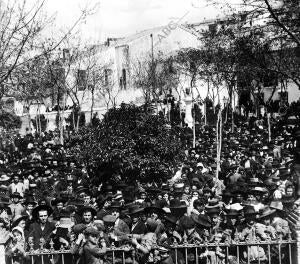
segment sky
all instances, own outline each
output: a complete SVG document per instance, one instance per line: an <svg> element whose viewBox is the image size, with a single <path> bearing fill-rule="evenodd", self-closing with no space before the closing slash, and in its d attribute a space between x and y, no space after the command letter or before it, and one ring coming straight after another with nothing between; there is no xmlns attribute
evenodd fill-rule
<svg viewBox="0 0 300 264"><path fill-rule="evenodd" d="M48 14L56 14L56 28L69 28L79 16L81 9L88 4L91 7L98 5L93 9L94 14L88 17L80 27L81 33L81 37L92 42L102 42L109 37L123 37L149 28L166 25L171 21L176 21L183 17L182 22L200 22L206 19L214 18L221 14L221 9L206 5L208 0L47 0L45 4L45 8Z"/></svg>

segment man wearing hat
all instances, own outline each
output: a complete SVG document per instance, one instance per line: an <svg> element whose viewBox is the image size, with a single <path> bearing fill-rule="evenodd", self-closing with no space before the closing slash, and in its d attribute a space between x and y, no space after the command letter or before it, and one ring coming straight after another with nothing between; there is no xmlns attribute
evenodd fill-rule
<svg viewBox="0 0 300 264"><path fill-rule="evenodd" d="M210 218L206 215L200 214L198 215L192 215L192 218L195 223L196 227L195 228L196 231L200 236L202 240L202 242L207 241L209 241L211 236L211 230L212 224Z"/></svg>
<svg viewBox="0 0 300 264"><path fill-rule="evenodd" d="M256 219L257 213L252 206L245 206L243 210L244 210L244 214L246 223L246 225L242 231L239 235L239 239L242 241L248 241L253 242L261 240L266 240L267 236L262 227L262 226L257 224ZM263 248L259 246L250 246L248 250L243 252L244 257L249 259L253 261L260 260L265 260L266 258L265 252Z"/></svg>
<svg viewBox="0 0 300 264"><path fill-rule="evenodd" d="M267 239L274 239L277 237L275 228L271 225L273 218L276 212L276 209L272 209L268 206L266 206L262 211L259 216L258 218L261 223L261 226L264 230L265 235L266 233Z"/></svg>
<svg viewBox="0 0 300 264"><path fill-rule="evenodd" d="M34 221L32 213L34 208L36 205L37 204L34 199L33 196L27 196L24 202L23 203L24 208L24 212L23 214L28 216L26 223L26 229L30 228L29 227Z"/></svg>
<svg viewBox="0 0 300 264"><path fill-rule="evenodd" d="M270 208L273 209L277 210L276 211L274 214L274 216L271 224L275 229L278 235L279 234L283 239L287 238L288 234L291 233L289 225L287 220L283 219L285 218L285 211L283 210L283 206L281 202L279 201L272 201L270 204Z"/></svg>
<svg viewBox="0 0 300 264"><path fill-rule="evenodd" d="M104 263L102 259L106 253L107 249L106 248L106 244L104 240L101 240L101 248L98 246L100 233L96 228L90 226L85 229L84 233L86 241L86 242L83 248L83 262L86 264L99 264Z"/></svg>
<svg viewBox="0 0 300 264"><path fill-rule="evenodd" d="M24 213L25 209L20 202L20 199L22 199L22 197L19 192L14 192L13 194L12 192L11 198L13 202L13 203L9 205L9 209L10 208L12 213L12 217L16 216L17 215L22 215Z"/></svg>
<svg viewBox="0 0 300 264"><path fill-rule="evenodd" d="M128 213L131 218L132 221L131 232L129 233L134 234L144 234L147 232L147 228L145 224L141 219L141 215L144 214L144 208L143 208L138 205L134 205L129 208L129 212Z"/></svg>
<svg viewBox="0 0 300 264"><path fill-rule="evenodd" d="M48 219L50 215L51 215L53 211L51 207L47 205L38 205L33 211L33 216L36 220L36 222L32 223L29 228L29 232L28 237L32 237L33 238L34 248L35 249L39 248L41 242L45 247L49 246L50 239L55 229L55 224L49 221Z"/></svg>
<svg viewBox="0 0 300 264"><path fill-rule="evenodd" d="M120 218L120 214L122 206L120 202L116 201L112 202L110 207L111 215L117 218L116 219L114 226L114 232L116 236L123 236L130 233L130 230L127 224L121 219Z"/></svg>

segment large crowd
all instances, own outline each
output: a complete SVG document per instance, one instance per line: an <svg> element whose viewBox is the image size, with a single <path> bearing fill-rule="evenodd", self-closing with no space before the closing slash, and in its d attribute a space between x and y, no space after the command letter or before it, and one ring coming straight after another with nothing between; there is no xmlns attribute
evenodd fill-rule
<svg viewBox="0 0 300 264"><path fill-rule="evenodd" d="M222 151L219 172L217 178L216 147L216 131L214 127L202 127L197 132L196 148L191 147L187 141L186 159L174 171L169 180L158 185L155 182L128 184L118 177L95 186L85 165L68 154L68 143L64 146L59 144L58 136L53 132L46 132L41 135L28 134L24 136L16 135L9 141L2 140L0 155L0 232L10 232L11 237L6 249L7 263L31 263L32 259L28 256L28 252L42 248L58 250L62 248L70 250L73 263L112 263L107 251L113 247L124 248L126 263L132 263L131 248L136 251L136 263L153 263L151 252L155 249L161 251L159 263L183 263L187 259L190 264L194 261L194 253L187 252L188 256L181 250L174 251L173 245L230 242L288 240L291 236L291 230L286 216L300 204L296 198L297 179L294 169L294 153L299 135L298 128L280 122L272 123L272 140L269 139L267 118L258 119L253 117L244 122L236 122L233 132L231 125L223 127ZM221 247L203 248L199 255L198 263L224 263L225 253ZM254 245L249 248L241 247L240 259L265 262L269 257L263 246ZM282 260L288 255L283 253L283 248L280 255L277 249L271 252L273 259ZM229 251L231 264L236 262L236 252ZM41 256L34 256L33 263L41 263ZM42 262L50 263L46 255ZM60 263L62 258L56 258L56 263ZM63 263L72 263L67 258Z"/></svg>

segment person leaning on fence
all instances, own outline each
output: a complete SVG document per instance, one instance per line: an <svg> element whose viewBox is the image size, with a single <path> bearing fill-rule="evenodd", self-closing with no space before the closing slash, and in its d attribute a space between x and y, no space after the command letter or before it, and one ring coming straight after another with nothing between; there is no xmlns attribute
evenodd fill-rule
<svg viewBox="0 0 300 264"><path fill-rule="evenodd" d="M225 257L226 255L223 249L217 245L216 247L208 248L205 252L200 255L200 259L201 258L207 257L209 261L210 264L221 264L225 263ZM214 235L212 237L212 241L210 242L218 244L224 242L222 241L223 239L222 230L218 229L220 230L216 230Z"/></svg>
<svg viewBox="0 0 300 264"><path fill-rule="evenodd" d="M88 264L102 264L104 263L103 258L106 253L107 249L106 248L106 244L104 240L101 240L100 245L101 243L101 248L98 246L100 233L96 228L92 227L87 227L84 231L85 239L86 241L83 247L83 263Z"/></svg>
<svg viewBox="0 0 300 264"><path fill-rule="evenodd" d="M86 228L87 228L85 224L77 224L72 227L72 230L71 235L73 236L73 240L74 242L72 245L71 243L70 252L72 254L74 263L77 264L82 264L84 263L83 256L83 248L85 244L85 237L84 232Z"/></svg>
<svg viewBox="0 0 300 264"><path fill-rule="evenodd" d="M132 245L136 248L136 256L138 263L154 262L152 258L151 260L151 250L156 246L157 242L157 236L155 232L156 232L160 222L151 218L148 218L146 223L148 232L146 234L142 235L132 235L131 241Z"/></svg>
<svg viewBox="0 0 300 264"><path fill-rule="evenodd" d="M48 220L48 218L52 213L53 211L51 207L47 205L38 205L33 211L33 215L36 220L36 222L32 223L29 228L28 238L32 237L33 239L33 244L34 242L33 248L36 249L40 248L41 244L44 247L49 247L49 244L51 237L54 233L53 232L56 228L54 224Z"/></svg>
<svg viewBox="0 0 300 264"><path fill-rule="evenodd" d="M6 263L22 264L25 263L27 258L25 250L26 250L24 232L22 228L18 226L17 226L12 229L11 234L11 240L6 250L6 254L7 258Z"/></svg>
<svg viewBox="0 0 300 264"><path fill-rule="evenodd" d="M245 206L244 209L244 215L246 223L246 225L242 231L239 236L240 241L247 241L251 243L259 243L259 241L267 239L267 235L264 231L264 230L261 226L257 224L256 218L258 213L256 212L252 206ZM266 256L265 252L263 248L259 246L254 245L248 247L243 250L243 256L245 259L249 259L250 261L265 260Z"/></svg>

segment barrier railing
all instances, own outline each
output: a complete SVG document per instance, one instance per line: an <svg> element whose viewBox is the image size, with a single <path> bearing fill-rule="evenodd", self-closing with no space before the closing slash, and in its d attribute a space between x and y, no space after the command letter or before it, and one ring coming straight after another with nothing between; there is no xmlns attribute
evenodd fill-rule
<svg viewBox="0 0 300 264"><path fill-rule="evenodd" d="M134 263L138 264L147 262L152 263L197 264L201 263L214 264L250 264L255 263L260 264L297 264L295 251L296 241L290 238L287 240L251 241L239 242L234 241L223 243L203 243L189 244L187 243L162 247L154 246L150 253L146 255L139 252L134 248L126 246L122 247L109 247L103 257L103 263L122 264ZM55 250L51 240L49 249L42 247L38 249L34 250L32 244L30 250L25 254L30 264L40 263L42 264L55 263L63 263L61 264L75 263L76 260L69 249L66 249L62 246L60 250ZM13 256L8 263L15 264Z"/></svg>
<svg viewBox="0 0 300 264"><path fill-rule="evenodd" d="M169 246L164 244L160 247L156 246L152 248L151 252L146 256L134 248L129 246L119 247L111 246L103 257L103 262L113 264L123 264L134 263L138 264L147 262L151 263L196 264L202 263L217 264L261 264L296 264L300 263L300 208L295 211L290 213L287 218L292 231L284 241L280 238L276 240L254 241L239 241L238 238L221 243L212 243L208 242L189 244L185 235L183 244L173 244ZM34 245L32 240L29 241L29 249L25 255L27 261L24 263L39 264L58 263L67 264L76 262L76 257L71 253L72 251L61 246L59 250L55 250L53 241L50 242L50 248L44 248L44 243L40 243L40 247L34 250ZM5 254L10 238L9 231L2 231L0 234L0 264L5 263L9 264L20 263L14 261L14 255L8 258Z"/></svg>

